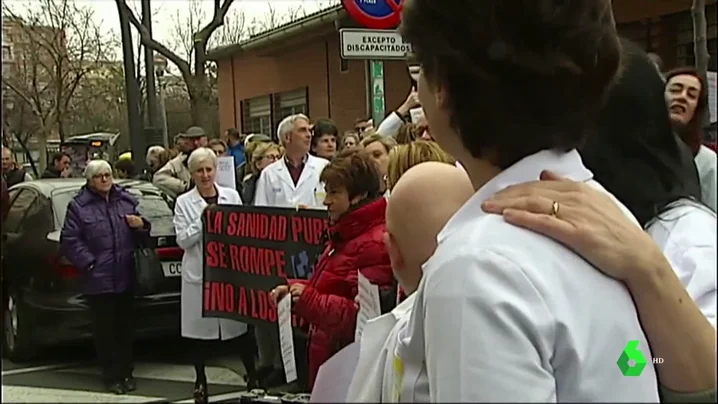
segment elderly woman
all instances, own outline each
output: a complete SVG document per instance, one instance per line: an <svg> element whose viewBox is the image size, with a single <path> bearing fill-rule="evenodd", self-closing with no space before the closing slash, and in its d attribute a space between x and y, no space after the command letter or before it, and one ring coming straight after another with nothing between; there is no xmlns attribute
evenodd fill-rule
<svg viewBox="0 0 718 404"><path fill-rule="evenodd" d="M361 144L378 166L381 180L382 192L387 192L387 184L386 179L389 160L389 154L396 145L396 141L391 137L383 136L379 134L375 134L364 138L361 142Z"/></svg>
<svg viewBox="0 0 718 404"><path fill-rule="evenodd" d="M383 290L392 290L394 282L390 261L384 243L386 199L382 197L382 182L375 163L369 154L362 150L341 152L323 170L320 179L326 186L326 196L324 202L330 217L329 241L317 263L310 281L294 280L288 285L277 286L271 293L277 301L290 292L293 298L293 311L310 323L308 355L309 373L309 390L313 386L319 367L335 353L353 341L357 312L354 299L358 292L357 280L360 273Z"/></svg>
<svg viewBox="0 0 718 404"><path fill-rule="evenodd" d="M247 330L246 324L226 319L202 318L203 249L202 238L202 213L208 205L241 205L242 201L237 191L216 184L217 155L209 148L200 147L191 153L188 159L188 168L195 186L186 193L177 198L174 221L177 243L184 251L182 262L181 305L181 331L182 337L192 340L194 345L192 349L196 377L194 388L194 400L198 403L206 403L208 399L208 390L205 363L217 342L231 340L245 334ZM240 352L248 372L253 372L253 360Z"/></svg>
<svg viewBox="0 0 718 404"><path fill-rule="evenodd" d="M244 177L242 189L243 191L242 197L243 201L252 204L254 199L257 181L263 169L270 164L280 159L282 155L281 146L272 142L266 143L256 143L252 149L252 153L249 161L250 163L248 167L249 173Z"/></svg>
<svg viewBox="0 0 718 404"><path fill-rule="evenodd" d="M91 160L85 168L86 184L69 203L61 235L61 252L74 266L83 272L83 291L87 299L93 326L93 337L104 380L109 391L119 394L135 390L136 384L133 378L132 350L134 264L133 253L138 243L145 241L149 234L150 224L140 216L137 210L137 200L129 193L113 183L112 168L108 162L103 160Z"/></svg>

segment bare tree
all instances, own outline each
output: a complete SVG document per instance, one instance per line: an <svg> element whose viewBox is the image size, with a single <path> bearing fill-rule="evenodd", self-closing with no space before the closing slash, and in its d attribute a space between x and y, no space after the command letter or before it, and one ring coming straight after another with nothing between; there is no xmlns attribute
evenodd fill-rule
<svg viewBox="0 0 718 404"><path fill-rule="evenodd" d="M37 0L22 18L13 11L6 2L3 6L3 16L13 22L18 38L13 38L14 58L11 70L2 76L3 86L21 103L25 103L39 121L38 139L41 150L45 149L47 138L50 134L57 133L62 141L65 136L65 126L72 103L80 86L87 76L97 69L101 61L105 59L107 48L107 41L102 37L100 28L95 22L92 8L76 5L73 0ZM44 168L45 156L41 152L41 168Z"/></svg>
<svg viewBox="0 0 718 404"><path fill-rule="evenodd" d="M125 0L114 0L120 5L120 9L127 14L131 24L139 31L142 44L161 54L174 64L179 70L186 84L192 109L192 124L208 127L210 123L207 111L210 103L211 93L206 72L208 43L212 34L224 24L224 20L234 0L214 0L214 11L210 22L192 34L192 60L190 61L180 56L165 45L160 43L152 38L150 33L130 8Z"/></svg>
<svg viewBox="0 0 718 404"><path fill-rule="evenodd" d="M705 9L706 9L705 0L693 0L691 11L692 15L694 32L694 50L695 64L696 68L704 78L707 78L708 66L710 58L707 43L707 25ZM700 117L704 126L710 125L710 111L706 108L702 117Z"/></svg>

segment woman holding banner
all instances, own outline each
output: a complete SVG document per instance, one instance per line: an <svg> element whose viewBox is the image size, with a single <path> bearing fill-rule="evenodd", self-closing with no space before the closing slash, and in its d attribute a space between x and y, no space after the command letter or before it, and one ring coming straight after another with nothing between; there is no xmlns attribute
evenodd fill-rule
<svg viewBox="0 0 718 404"><path fill-rule="evenodd" d="M358 292L358 277L360 273L383 290L392 291L394 281L388 254L384 244L386 198L382 195L383 184L377 166L370 154L362 150L350 150L339 153L323 170L320 179L325 185L326 193L324 203L329 213L331 222L329 242L317 263L310 280L291 280L288 285L279 286L272 291L273 298L277 301L290 293L293 299L293 312L308 321L310 325L308 354L309 376L309 390L311 391L319 368L323 363L341 349L353 341L358 310L354 303L354 298Z"/></svg>
<svg viewBox="0 0 718 404"><path fill-rule="evenodd" d="M194 399L196 403L208 403L207 377L205 371L205 363L218 342L232 340L247 333L247 325L233 320L202 317L203 250L202 235L203 231L202 214L207 206L216 204L241 205L242 201L236 190L217 185L215 181L217 164L217 156L213 150L203 147L195 150L188 158L188 167L195 185L190 191L179 196L176 202L174 221L177 243L184 251L182 262L181 307L181 336L192 340L191 348L196 375L194 390ZM252 375L254 367L254 353L240 348L240 354L248 373ZM241 344L247 346L252 344Z"/></svg>

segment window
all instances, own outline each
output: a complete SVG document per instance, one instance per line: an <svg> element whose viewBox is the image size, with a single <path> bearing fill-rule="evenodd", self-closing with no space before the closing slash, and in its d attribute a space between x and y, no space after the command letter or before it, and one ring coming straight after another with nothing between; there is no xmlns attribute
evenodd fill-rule
<svg viewBox="0 0 718 404"><path fill-rule="evenodd" d="M307 101L307 87L295 90L278 94L276 95L277 101L278 121L287 116L301 113L304 114L308 114Z"/></svg>
<svg viewBox="0 0 718 404"><path fill-rule="evenodd" d="M2 48L2 58L4 61L11 60L12 58L12 47L9 45L3 45Z"/></svg>
<svg viewBox="0 0 718 404"><path fill-rule="evenodd" d="M270 135L272 134L271 115L271 101L270 96L263 96L243 101L242 111L244 118L242 121L244 133L260 133Z"/></svg>
<svg viewBox="0 0 718 404"><path fill-rule="evenodd" d="M694 40L692 15L687 11L682 13L673 15L677 30L676 66L693 66L695 63L693 38ZM712 5L707 5L705 11L707 23L706 29L707 33L707 41L708 51L710 58L707 70L714 71L718 69L717 49L716 48L717 44L716 40L718 23L716 13L717 4Z"/></svg>

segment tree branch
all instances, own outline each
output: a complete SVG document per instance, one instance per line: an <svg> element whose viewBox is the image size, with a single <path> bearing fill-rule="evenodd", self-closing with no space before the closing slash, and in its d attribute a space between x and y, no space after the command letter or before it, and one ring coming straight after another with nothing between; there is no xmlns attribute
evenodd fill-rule
<svg viewBox="0 0 718 404"><path fill-rule="evenodd" d="M234 0L224 0L220 7L220 0L214 0L214 12L212 21L209 23L197 33L195 34L194 39L195 42L200 41L206 46L207 43L213 32L215 31L224 24L224 20Z"/></svg>
<svg viewBox="0 0 718 404"><path fill-rule="evenodd" d="M115 0L121 7L127 15L131 24L139 31L142 44L159 53L175 64L180 71L184 79L189 82L192 76L189 63L180 57L174 52L162 44L152 39L149 31L137 18L134 13L127 4L125 0Z"/></svg>

